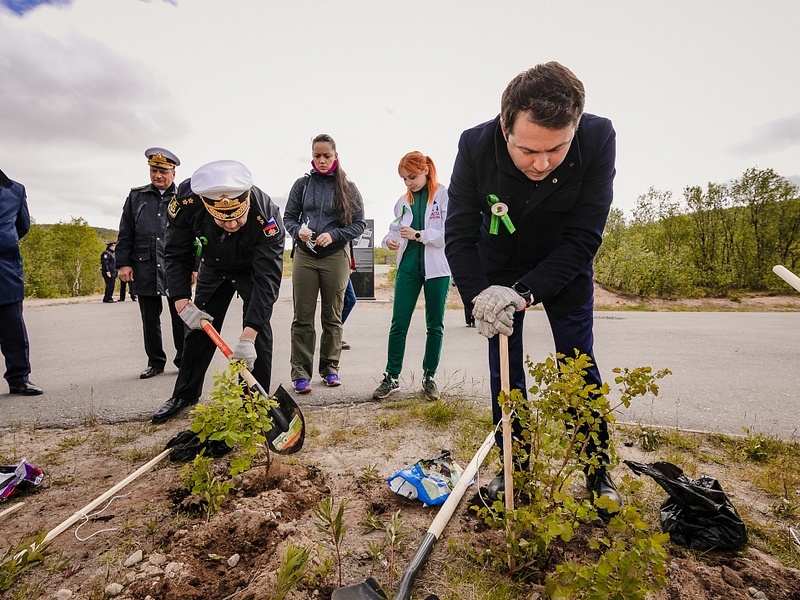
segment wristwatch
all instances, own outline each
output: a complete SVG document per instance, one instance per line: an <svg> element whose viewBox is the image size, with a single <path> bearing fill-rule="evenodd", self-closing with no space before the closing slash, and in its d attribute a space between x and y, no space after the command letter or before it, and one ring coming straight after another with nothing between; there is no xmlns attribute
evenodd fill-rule
<svg viewBox="0 0 800 600"><path fill-rule="evenodd" d="M420 240L421 238L421 234L418 230L415 234L415 238L416 240Z"/></svg>
<svg viewBox="0 0 800 600"><path fill-rule="evenodd" d="M516 282L512 287L526 302L526 307L531 305L533 303L533 299L532 292L527 286L520 282Z"/></svg>

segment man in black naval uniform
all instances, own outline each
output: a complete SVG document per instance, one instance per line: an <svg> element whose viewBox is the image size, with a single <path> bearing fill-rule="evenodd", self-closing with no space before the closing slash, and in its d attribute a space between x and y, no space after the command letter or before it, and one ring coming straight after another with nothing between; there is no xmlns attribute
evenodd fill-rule
<svg viewBox="0 0 800 600"><path fill-rule="evenodd" d="M186 336L181 365L172 396L152 416L153 423L163 422L187 407L196 404L201 396L204 377L217 347L202 329L201 320L208 319L220 331L234 292L242 297L244 305L241 335L233 350L232 360L243 360L264 388L269 390L271 376L273 337L270 321L281 283L285 231L279 209L263 191L253 185L251 173L243 164L229 160L211 162L197 169L190 179L181 184L176 198L170 202L166 249L167 279L171 301L190 330ZM190 302L193 264L198 253L201 263L197 279L194 302Z"/></svg>
<svg viewBox="0 0 800 600"><path fill-rule="evenodd" d="M146 368L140 374L140 378L147 379L163 372L167 359L162 343L161 322L163 299L167 297L165 250L166 231L168 219L167 210L170 201L174 199L177 191L174 183L176 166L180 165L180 161L175 154L163 148L153 147L145 151L150 173L151 184L131 189L124 205L120 221L116 255L116 263L122 285L135 282L142 322L144 346L148 361ZM177 353L172 362L179 368L182 354L185 328L172 303L167 302L171 318L172 338Z"/></svg>

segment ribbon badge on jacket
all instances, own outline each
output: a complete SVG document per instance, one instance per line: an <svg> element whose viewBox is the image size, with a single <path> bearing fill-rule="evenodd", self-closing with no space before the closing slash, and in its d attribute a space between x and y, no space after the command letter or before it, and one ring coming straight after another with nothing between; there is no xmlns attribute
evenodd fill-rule
<svg viewBox="0 0 800 600"><path fill-rule="evenodd" d="M404 204L401 209L401 213L400 214L393 222L399 224L397 225L402 225L402 220L407 211L407 205Z"/></svg>
<svg viewBox="0 0 800 600"><path fill-rule="evenodd" d="M194 239L193 245L195 249L196 256L199 257L201 256L203 247L208 244L207 238L205 236L201 236Z"/></svg>
<svg viewBox="0 0 800 600"><path fill-rule="evenodd" d="M499 198L493 194L488 194L486 199L490 206L492 214L491 219L489 233L492 235L497 235L499 231L499 225L501 221L511 235L515 232L515 228L508 214L508 206L504 203L499 201Z"/></svg>

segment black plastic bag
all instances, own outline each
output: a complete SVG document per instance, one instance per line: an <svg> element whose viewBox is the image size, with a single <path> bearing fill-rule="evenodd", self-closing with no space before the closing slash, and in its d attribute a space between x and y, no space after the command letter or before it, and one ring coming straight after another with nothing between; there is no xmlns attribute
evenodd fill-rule
<svg viewBox="0 0 800 600"><path fill-rule="evenodd" d="M679 467L667 462L658 462L650 464L623 461L637 475L647 475L654 479L670 496L662 503L660 510L660 518L663 531L669 534L673 543L697 550L738 550L747 544L747 530L741 518L716 479L706 476L693 480L687 477Z"/></svg>
<svg viewBox="0 0 800 600"><path fill-rule="evenodd" d="M173 462L185 462L191 460L203 450L205 450L205 455L218 458L230 452L231 450L224 441L216 441L208 440L201 442L197 434L188 429L179 433L169 440L165 446L165 449L173 448L169 458Z"/></svg>

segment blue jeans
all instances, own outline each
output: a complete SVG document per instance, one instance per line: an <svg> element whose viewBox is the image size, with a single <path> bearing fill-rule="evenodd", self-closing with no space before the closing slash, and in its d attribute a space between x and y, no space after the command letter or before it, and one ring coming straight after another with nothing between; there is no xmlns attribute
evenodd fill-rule
<svg viewBox="0 0 800 600"><path fill-rule="evenodd" d="M352 282L348 277L347 287L345 291L344 302L342 313L342 324L344 324L348 316L354 307L357 300Z"/></svg>

